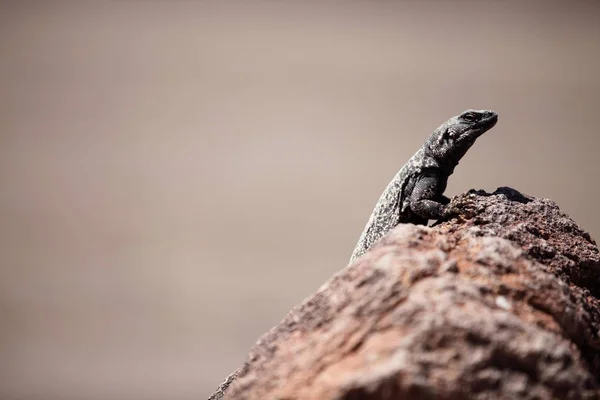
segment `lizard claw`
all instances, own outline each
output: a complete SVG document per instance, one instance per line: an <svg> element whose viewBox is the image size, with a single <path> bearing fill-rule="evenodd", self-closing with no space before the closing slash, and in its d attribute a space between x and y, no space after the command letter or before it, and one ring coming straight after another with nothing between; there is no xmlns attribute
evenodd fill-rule
<svg viewBox="0 0 600 400"><path fill-rule="evenodd" d="M442 220L448 220L453 217L459 214L459 209L450 203L446 205L445 205L442 210Z"/></svg>

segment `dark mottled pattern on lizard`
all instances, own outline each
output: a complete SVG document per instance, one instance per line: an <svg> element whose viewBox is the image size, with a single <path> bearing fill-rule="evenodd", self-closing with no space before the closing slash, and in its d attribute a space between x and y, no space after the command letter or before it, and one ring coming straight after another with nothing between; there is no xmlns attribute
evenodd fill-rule
<svg viewBox="0 0 600 400"><path fill-rule="evenodd" d="M442 194L446 188L448 178L453 172L456 166L478 137L490 129L496 124L498 117L496 113L490 110L467 110L461 114L451 118L435 130L424 144L399 171L388 185L379 200L354 250L350 262L354 262L374 244L399 223L427 224L429 219L441 219L447 214L446 206L450 200Z"/></svg>

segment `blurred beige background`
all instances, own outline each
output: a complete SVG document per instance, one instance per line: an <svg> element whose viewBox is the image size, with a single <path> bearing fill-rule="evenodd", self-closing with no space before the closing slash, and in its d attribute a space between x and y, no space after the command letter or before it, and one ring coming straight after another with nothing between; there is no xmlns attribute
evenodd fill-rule
<svg viewBox="0 0 600 400"><path fill-rule="evenodd" d="M499 124L477 142L450 180L447 194L454 195L474 187L491 191L504 184L536 196L552 198L596 238L600 238L599 194L600 8L595 1L536 2L279 2L114 1L110 2L1 3L0 8L0 336L0 400L205 399L229 372L240 366L254 341L345 264L379 194L394 174L441 122L467 108L493 108L501 114Z"/></svg>

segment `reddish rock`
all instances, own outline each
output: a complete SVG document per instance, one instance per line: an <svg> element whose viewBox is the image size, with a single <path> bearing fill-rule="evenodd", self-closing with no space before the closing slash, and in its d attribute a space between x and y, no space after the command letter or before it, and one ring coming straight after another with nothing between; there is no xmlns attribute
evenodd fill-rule
<svg viewBox="0 0 600 400"><path fill-rule="evenodd" d="M567 399L600 398L600 255L595 242L550 200L531 198L509 188L501 188L492 194L479 191L468 192L451 200L456 217L432 227L400 225L357 262L344 268L303 303L291 311L280 324L264 335L252 349L244 366L210 398L243 399Z"/></svg>

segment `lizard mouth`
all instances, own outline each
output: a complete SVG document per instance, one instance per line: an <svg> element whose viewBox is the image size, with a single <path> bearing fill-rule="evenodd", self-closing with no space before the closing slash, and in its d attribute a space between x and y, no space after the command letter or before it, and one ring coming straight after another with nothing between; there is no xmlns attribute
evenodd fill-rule
<svg viewBox="0 0 600 400"><path fill-rule="evenodd" d="M498 114L494 113L486 119L486 126L489 128L487 129L494 127L498 120Z"/></svg>

